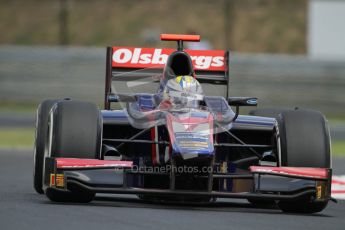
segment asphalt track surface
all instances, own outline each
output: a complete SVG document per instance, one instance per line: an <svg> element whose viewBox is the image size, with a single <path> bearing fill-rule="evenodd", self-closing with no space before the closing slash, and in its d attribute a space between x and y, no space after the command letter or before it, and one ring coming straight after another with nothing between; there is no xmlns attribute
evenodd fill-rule
<svg viewBox="0 0 345 230"><path fill-rule="evenodd" d="M0 154L0 229L91 229L95 230L106 229L181 229L191 230L196 229L233 229L237 230L246 229L263 229L267 230L302 229L320 230L331 229L345 229L345 201L338 200L338 204L331 202L325 210L318 214L308 215L286 214L275 208L256 208L245 201L237 200L221 200L214 204L200 205L153 204L141 201L132 196L109 196L103 195L97 196L96 200L89 204L82 204L52 203L43 195L36 194L32 187L32 151L26 150L17 150L1 149ZM345 159L338 158L333 161L336 175L344 172Z"/></svg>

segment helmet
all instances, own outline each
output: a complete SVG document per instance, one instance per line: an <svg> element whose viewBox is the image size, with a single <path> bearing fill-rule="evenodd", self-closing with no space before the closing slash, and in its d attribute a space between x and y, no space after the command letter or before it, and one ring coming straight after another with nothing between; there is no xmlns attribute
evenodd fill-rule
<svg viewBox="0 0 345 230"><path fill-rule="evenodd" d="M184 75L186 76L178 76L175 78L168 80L166 85L163 91L163 100L170 100L171 104L176 105L179 107L194 107L198 104L198 101L203 100L203 92L200 83L192 76Z"/></svg>

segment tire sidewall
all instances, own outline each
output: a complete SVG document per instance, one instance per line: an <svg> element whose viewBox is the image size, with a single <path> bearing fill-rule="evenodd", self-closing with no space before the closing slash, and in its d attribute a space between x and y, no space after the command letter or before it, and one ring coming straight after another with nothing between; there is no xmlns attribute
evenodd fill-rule
<svg viewBox="0 0 345 230"><path fill-rule="evenodd" d="M39 105L36 114L36 121L34 149L34 158L33 182L34 188L37 193L41 194L44 192L42 188L43 182L43 170L45 149L45 145L47 141L48 123L49 115L51 108L60 100L54 99L46 100Z"/></svg>

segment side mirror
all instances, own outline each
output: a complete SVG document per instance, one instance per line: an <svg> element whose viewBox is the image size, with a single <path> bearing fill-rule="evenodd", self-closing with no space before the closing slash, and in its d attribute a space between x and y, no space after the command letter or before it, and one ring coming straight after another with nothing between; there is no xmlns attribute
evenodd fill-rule
<svg viewBox="0 0 345 230"><path fill-rule="evenodd" d="M257 106L257 98L253 97L232 97L228 98L228 104L231 106L237 106L235 107L242 106Z"/></svg>
<svg viewBox="0 0 345 230"><path fill-rule="evenodd" d="M242 106L257 106L257 98L253 97L232 97L228 98L228 104L231 106L236 106L236 110L234 119L232 120L234 121L236 120L239 114L239 107Z"/></svg>

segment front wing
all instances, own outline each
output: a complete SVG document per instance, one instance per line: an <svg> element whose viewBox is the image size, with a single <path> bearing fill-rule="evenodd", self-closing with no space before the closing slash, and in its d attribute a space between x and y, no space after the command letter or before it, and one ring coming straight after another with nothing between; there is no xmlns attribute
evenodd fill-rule
<svg viewBox="0 0 345 230"><path fill-rule="evenodd" d="M44 186L59 190L68 190L69 186L73 185L92 192L99 193L130 194L158 196L179 196L183 197L194 196L230 198L241 198L245 199L258 198L277 200L295 200L307 198L322 202L331 199L331 180L332 174L331 169L317 168L281 167L255 166L251 166L247 173L213 173L208 176L209 183L222 183L214 190L215 186L208 186L208 189L202 190L182 190L167 188L151 188L142 186L141 176L149 174L151 175L164 176L171 180L172 175L168 173L152 172L143 172L133 170L133 162L129 161L107 160L81 159L65 158L45 158L45 165Z"/></svg>

